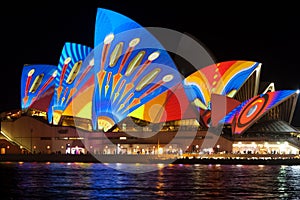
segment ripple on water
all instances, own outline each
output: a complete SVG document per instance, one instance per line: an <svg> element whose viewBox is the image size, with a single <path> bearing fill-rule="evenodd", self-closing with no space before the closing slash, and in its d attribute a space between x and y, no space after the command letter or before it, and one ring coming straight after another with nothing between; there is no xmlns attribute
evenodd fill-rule
<svg viewBox="0 0 300 200"><path fill-rule="evenodd" d="M284 166L276 165L274 166L242 165L169 165L162 166L152 165L157 169L144 173L130 173L122 171L108 165L97 163L0 163L1 191L2 195L6 195L12 199L35 198L39 199L43 198L66 199L119 199L157 199L263 199L275 198L282 199L297 199L300 195L300 166ZM140 165L136 167L149 167L148 165ZM126 163L121 165L126 168Z"/></svg>

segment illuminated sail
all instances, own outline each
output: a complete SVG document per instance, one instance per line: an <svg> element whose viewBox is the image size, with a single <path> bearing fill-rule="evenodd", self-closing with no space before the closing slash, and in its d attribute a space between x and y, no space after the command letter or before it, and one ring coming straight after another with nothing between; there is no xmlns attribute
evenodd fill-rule
<svg viewBox="0 0 300 200"><path fill-rule="evenodd" d="M268 111L281 103L293 95L297 95L297 90L279 90L281 91L267 92L267 93L256 96L244 102L235 110L234 117L231 121L232 123L232 133L235 134L241 134L245 131L253 124L263 116ZM232 116L233 113L229 114Z"/></svg>
<svg viewBox="0 0 300 200"><path fill-rule="evenodd" d="M190 75L184 79L184 85L187 95L189 99L197 108L203 118L211 109L211 98L212 94L216 94L223 95L229 97L234 97L237 92L255 70L260 67L260 63L251 61L242 61L239 60L235 61L228 61L215 64L202 68ZM210 124L207 124L207 120L202 120L207 127Z"/></svg>
<svg viewBox="0 0 300 200"><path fill-rule="evenodd" d="M62 114L66 108L70 103L75 94L78 93L79 87L79 83L85 82L82 80L77 82L77 79L82 79L87 77L79 77L80 72L88 69L88 66L82 67L82 64L87 55L91 52L92 49L86 46L74 43L65 43L59 61L58 67L58 71L57 75L55 79L55 90L53 98L50 107L49 111L48 120L54 124L58 124L61 118Z"/></svg>
<svg viewBox="0 0 300 200"><path fill-rule="evenodd" d="M132 20L118 13L104 9L98 9L96 21L95 34L95 47L93 52L95 60L95 66L94 70L95 76L95 89L93 99L93 114L92 112L93 129L99 129L108 130L127 116L131 112L178 83L182 81L179 73L173 61L168 53L156 38L144 28Z"/></svg>
<svg viewBox="0 0 300 200"><path fill-rule="evenodd" d="M37 64L33 65L27 65L23 67L21 82L21 107L22 109L26 109L30 107L35 103L43 98L47 96L48 100L52 98L53 92L49 91L52 86L53 88L54 84L54 79L57 75L57 66L42 64ZM42 109L42 110L46 111L47 105L46 107Z"/></svg>

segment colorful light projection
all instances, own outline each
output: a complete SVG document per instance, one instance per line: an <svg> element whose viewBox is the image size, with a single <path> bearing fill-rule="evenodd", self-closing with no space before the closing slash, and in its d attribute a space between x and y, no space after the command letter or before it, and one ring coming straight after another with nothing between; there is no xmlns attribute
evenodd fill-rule
<svg viewBox="0 0 300 200"><path fill-rule="evenodd" d="M155 37L144 28L132 20L118 13L104 9L98 9L96 23L94 56L95 60L95 91L93 99L93 113L92 120L94 129L107 131L127 116L131 112L155 97L182 81L181 77L173 61L167 52Z"/></svg>
<svg viewBox="0 0 300 200"><path fill-rule="evenodd" d="M48 95L53 95L53 93L52 92L48 93L45 92L48 91L50 87L54 86L54 80L57 75L58 71L57 70L57 66L42 64L38 64L36 65L26 65L23 67L21 81L21 107L23 110L28 108L35 102L41 99L43 96Z"/></svg>
<svg viewBox="0 0 300 200"><path fill-rule="evenodd" d="M210 122L209 118L211 109L211 95L216 94L223 95L229 97L234 97L237 92L246 81L256 69L260 67L261 63L250 61L236 60L238 61L227 61L211 65L201 69L195 72L184 79L184 84L185 90L189 99L197 108L201 116L202 121L204 125L208 127Z"/></svg>
<svg viewBox="0 0 300 200"><path fill-rule="evenodd" d="M232 121L232 133L235 134L241 134L254 123L259 119L269 110L278 105L293 95L294 95L298 94L296 90L280 90L282 91L267 92L269 93L259 95L248 100L242 104L241 105L236 111L236 112Z"/></svg>
<svg viewBox="0 0 300 200"><path fill-rule="evenodd" d="M247 104L251 99L249 99L245 101L240 104L230 111L225 117L221 119L219 123L222 124L232 124L235 116L237 112L238 114L240 111L243 107L243 106Z"/></svg>
<svg viewBox="0 0 300 200"><path fill-rule="evenodd" d="M217 94L213 93L211 97L211 110L215 112L211 112L210 110L206 110L204 111L206 115L201 115L206 117L202 119L205 120L209 120L211 121L206 121L206 124L211 124L212 127L216 127L216 126L220 125L221 120L229 113L241 104L242 103L234 99L227 96ZM221 123L222 126L225 123Z"/></svg>
<svg viewBox="0 0 300 200"><path fill-rule="evenodd" d="M120 14L110 10L101 8L98 8L97 11L95 27L94 43L94 47L95 49L98 45L102 44L105 39L109 35L112 33L115 35L122 33L129 30L137 29L141 28L141 25L140 25L126 16Z"/></svg>
<svg viewBox="0 0 300 200"><path fill-rule="evenodd" d="M255 70L259 69L261 63L249 61L226 61L200 69L183 80L170 56L160 43L144 28L127 17L109 10L98 9L96 23L94 43L94 51L87 46L71 43L66 43L62 51L58 66L46 65L28 65L23 68L21 84L21 106L23 110L32 107L40 107L40 103L46 95L48 100L52 98L48 112L49 123L58 124L62 115L71 115L75 117L92 119L93 129L102 129L106 131L126 117L138 115L143 120L157 122L178 120L188 116L181 112L177 112L179 107L183 110L189 111L189 100L197 107L196 117L199 112L202 120L208 126L213 118L211 110L220 106L214 106L213 99L214 94L220 95L217 99L225 97L230 103L229 97L233 97ZM223 125L227 123L232 124L234 135L242 133L269 110L291 96L298 91L283 91L271 92L249 99L241 104L220 121ZM183 83L184 88L177 89L178 83ZM231 106L236 106L240 102L234 102ZM153 104L160 105L153 110ZM156 115L150 112L161 112ZM47 105L47 101L41 104ZM221 116L215 116L217 120ZM45 105L42 109L47 110Z"/></svg>
<svg viewBox="0 0 300 200"><path fill-rule="evenodd" d="M179 84L154 98L129 114L129 116L147 121L147 122L156 123L185 119L197 119L198 115L196 115L197 111L191 105L185 93L182 83Z"/></svg>
<svg viewBox="0 0 300 200"><path fill-rule="evenodd" d="M91 70L92 66L85 66L85 68L82 67L82 64L87 55L93 50L86 46L74 43L65 43L59 61L58 68L58 72L56 77L54 81L56 87L52 101L50 105L51 110L48 114L48 120L54 124L58 124L61 118L62 114L66 108L70 103L75 94L81 89L79 83L85 82L86 78L85 76L89 70ZM81 79L83 81L74 81L77 79ZM84 75L79 76L80 72Z"/></svg>

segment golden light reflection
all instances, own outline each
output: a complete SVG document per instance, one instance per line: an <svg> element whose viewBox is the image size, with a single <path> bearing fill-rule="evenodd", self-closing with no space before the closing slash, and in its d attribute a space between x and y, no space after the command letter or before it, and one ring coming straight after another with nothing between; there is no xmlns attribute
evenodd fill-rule
<svg viewBox="0 0 300 200"><path fill-rule="evenodd" d="M158 190L154 193L160 196L165 196L166 194L164 190L163 189L165 186L164 179L163 166L162 168L163 164L157 164L158 168L159 168L157 176L156 189Z"/></svg>

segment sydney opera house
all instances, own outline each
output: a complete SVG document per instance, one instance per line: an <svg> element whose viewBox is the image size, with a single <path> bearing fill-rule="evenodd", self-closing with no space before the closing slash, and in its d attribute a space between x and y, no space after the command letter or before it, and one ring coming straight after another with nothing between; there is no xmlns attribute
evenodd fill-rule
<svg viewBox="0 0 300 200"><path fill-rule="evenodd" d="M180 68L166 49L152 34L140 25L127 17L112 11L98 8L95 29L94 47L68 42L64 45L57 65L43 64L24 65L21 80L21 88L20 110L10 111L1 114L1 133L5 141L1 145L1 154L12 153L13 149L23 152L38 153L84 154L88 153L99 154L173 154L194 153L199 154L222 153L249 154L299 154L300 144L300 131L291 125L298 97L298 90L276 90L274 83L260 82L262 63L244 60L233 60L210 64L186 75L180 74Z"/></svg>

